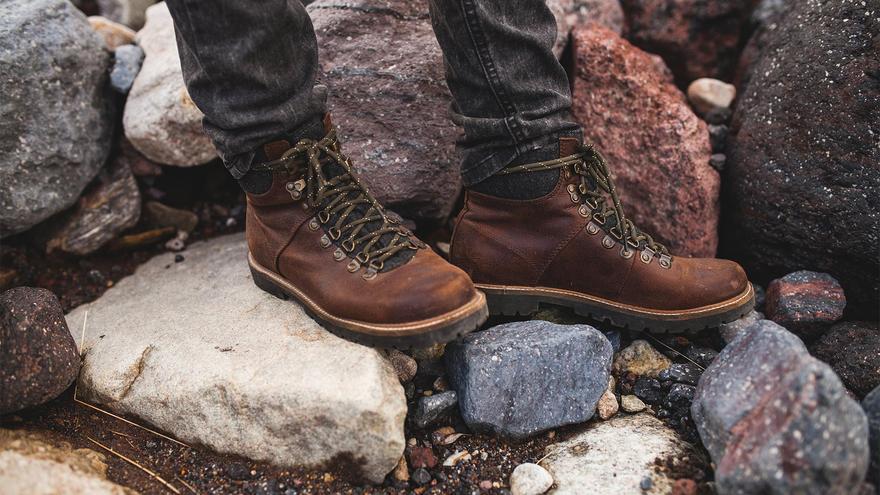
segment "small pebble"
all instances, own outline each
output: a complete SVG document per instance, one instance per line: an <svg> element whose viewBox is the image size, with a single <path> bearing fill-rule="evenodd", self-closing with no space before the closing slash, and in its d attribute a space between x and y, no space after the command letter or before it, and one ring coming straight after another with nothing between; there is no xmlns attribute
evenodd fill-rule
<svg viewBox="0 0 880 495"><path fill-rule="evenodd" d="M724 170L726 162L726 155L721 153L716 153L711 155L709 162L710 166L711 166L716 170L720 172Z"/></svg>
<svg viewBox="0 0 880 495"><path fill-rule="evenodd" d="M621 407L625 412L630 413L635 413L640 412L646 409L646 404L641 400L637 397L633 395L623 395L621 398Z"/></svg>
<svg viewBox="0 0 880 495"><path fill-rule="evenodd" d="M512 495L539 495L544 493L552 487L554 481L550 473L538 464L530 463L525 463L517 466L513 471L510 477L510 486Z"/></svg>
<svg viewBox="0 0 880 495"><path fill-rule="evenodd" d="M420 486L430 483L431 479L431 475L426 469L422 468L418 468L412 473L411 478L413 482Z"/></svg>
<svg viewBox="0 0 880 495"><path fill-rule="evenodd" d="M640 484L640 488L644 491L650 490L652 488L653 484L652 480L648 475L641 480Z"/></svg>
<svg viewBox="0 0 880 495"><path fill-rule="evenodd" d="M184 261L185 259L185 257L184 256L180 254L176 254L174 259L175 263L179 263Z"/></svg>

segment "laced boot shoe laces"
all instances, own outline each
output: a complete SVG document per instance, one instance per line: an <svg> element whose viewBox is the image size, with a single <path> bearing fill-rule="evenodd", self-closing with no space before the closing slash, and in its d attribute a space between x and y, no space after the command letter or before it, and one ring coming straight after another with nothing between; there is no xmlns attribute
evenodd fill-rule
<svg viewBox="0 0 880 495"><path fill-rule="evenodd" d="M356 342L382 347L419 347L452 340L477 328L487 317L485 296L475 289L467 275L438 256L380 205L356 174L348 157L343 154L335 129L330 129L322 139L302 139L293 145L283 141L270 143L263 148L269 161L255 165L252 170L258 173L272 173L272 185L262 194L248 193L247 235L249 247L249 261L255 284L278 297L295 299L328 330Z"/></svg>
<svg viewBox="0 0 880 495"><path fill-rule="evenodd" d="M492 314L533 314L542 303L569 307L579 314L630 329L660 332L693 332L737 319L754 307L753 289L741 267L728 260L673 257L665 246L636 226L625 215L605 160L598 151L571 138L560 138L560 158L509 167L498 173L504 175L559 170L559 180L553 191L542 197L526 200L506 199L472 191L467 192L464 207L456 223L451 250L451 260L470 275L479 289L486 292Z"/></svg>

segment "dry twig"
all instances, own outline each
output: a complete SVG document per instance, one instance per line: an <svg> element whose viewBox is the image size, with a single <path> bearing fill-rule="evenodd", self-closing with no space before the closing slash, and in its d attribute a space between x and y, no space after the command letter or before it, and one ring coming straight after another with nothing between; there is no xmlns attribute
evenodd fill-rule
<svg viewBox="0 0 880 495"><path fill-rule="evenodd" d="M141 470L159 482L175 494L180 495L180 491L157 474L154 472L141 465L135 461L121 454L93 439L87 436L86 438L103 449Z"/></svg>

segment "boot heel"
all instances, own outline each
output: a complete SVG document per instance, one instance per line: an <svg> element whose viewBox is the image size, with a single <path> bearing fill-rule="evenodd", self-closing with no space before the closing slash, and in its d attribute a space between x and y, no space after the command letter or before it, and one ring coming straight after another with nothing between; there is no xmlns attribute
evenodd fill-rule
<svg viewBox="0 0 880 495"><path fill-rule="evenodd" d="M539 308L539 302L531 297L523 295L495 294L486 291L487 303L489 308L490 314L498 315L513 316L519 315L524 316L528 316L537 312Z"/></svg>
<svg viewBox="0 0 880 495"><path fill-rule="evenodd" d="M282 300L286 300L290 297L267 277L256 270L252 267L250 267L251 274L255 285L264 291Z"/></svg>

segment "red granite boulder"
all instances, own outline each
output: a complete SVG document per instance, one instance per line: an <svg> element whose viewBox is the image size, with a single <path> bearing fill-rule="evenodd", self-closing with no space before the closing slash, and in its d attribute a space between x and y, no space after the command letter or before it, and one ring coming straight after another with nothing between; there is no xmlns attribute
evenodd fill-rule
<svg viewBox="0 0 880 495"><path fill-rule="evenodd" d="M842 317L846 302L845 294L837 280L829 274L807 271L798 271L772 281L768 287L766 297L766 317L804 338L811 339L818 336Z"/></svg>
<svg viewBox="0 0 880 495"><path fill-rule="evenodd" d="M674 85L670 74L661 60L642 51L603 26L592 24L575 29L573 33L574 68L573 79L573 113L583 126L586 140L596 145L609 161L609 166L627 212L639 226L669 246L675 255L712 256L716 253L720 181L718 172L709 165L711 150L707 125L693 113L684 96Z"/></svg>

